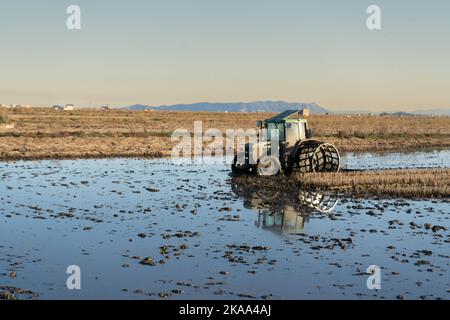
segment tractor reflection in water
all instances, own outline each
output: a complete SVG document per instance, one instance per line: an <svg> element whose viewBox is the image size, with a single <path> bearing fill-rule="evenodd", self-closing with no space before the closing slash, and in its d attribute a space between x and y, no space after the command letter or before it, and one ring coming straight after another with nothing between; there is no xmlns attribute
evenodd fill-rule
<svg viewBox="0 0 450 320"><path fill-rule="evenodd" d="M266 188L262 186L259 188L251 187L242 183L238 183L236 179L232 177L231 184L233 192L239 197L243 199L244 207L248 209L252 209L258 212L258 218L255 223L257 227L273 231L278 233L289 234L302 233L305 227L305 223L309 222L309 217L314 214L326 214L331 213L338 203L338 193L300 190L288 192L281 191L271 188Z"/></svg>

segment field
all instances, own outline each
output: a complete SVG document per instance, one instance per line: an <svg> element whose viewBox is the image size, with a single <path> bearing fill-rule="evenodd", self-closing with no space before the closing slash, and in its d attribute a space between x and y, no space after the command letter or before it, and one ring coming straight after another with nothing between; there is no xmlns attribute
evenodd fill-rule
<svg viewBox="0 0 450 320"><path fill-rule="evenodd" d="M171 161L171 134L176 129L193 129L193 121L202 120L204 129L254 128L256 120L267 119L271 114L240 114L173 112L147 112L79 110L71 112L60 112L48 109L0 110L4 124L0 124L0 169L2 173L0 219L3 228L0 237L0 299L301 299L449 299L448 244L450 240L448 218L450 171L450 118L312 115L309 120L317 139L334 143L342 153L342 172L336 173L291 174L292 176L259 177L255 175L232 175L228 164L187 163L180 165ZM82 268L84 290L66 290L67 266L74 264ZM382 266L383 290L367 290L368 265ZM357 151L395 151L400 152L366 153ZM43 161L12 161L18 159Z"/></svg>
<svg viewBox="0 0 450 320"><path fill-rule="evenodd" d="M15 125L14 129L0 129L0 160L36 159L92 158L115 157L146 157L169 156L173 145L170 138L175 129L185 129L193 130L193 122L199 120L203 122L203 129L216 128L221 130L242 128L243 129L255 128L255 121L270 118L273 114L251 113L207 113L179 112L144 112L113 110L108 111L92 110L60 111L44 108L22 109L6 109L0 110L2 117ZM308 118L315 137L335 144L341 152L409 150L418 150L428 148L450 147L450 117L413 117L320 115Z"/></svg>
<svg viewBox="0 0 450 320"><path fill-rule="evenodd" d="M175 165L170 159L132 159L117 158L48 161L0 162L2 172L0 218L0 274L0 298L35 299L256 299L446 299L450 298L448 199L405 199L401 197L357 197L347 193L296 187L282 176L268 179L265 184L255 176L229 177L229 166L200 164ZM82 268L82 290L66 290L66 266L74 264ZM372 265L382 266L383 290L367 290L367 267ZM377 182L402 183L409 178L391 172L391 177L375 177L362 183L377 189ZM359 175L350 171L328 177L337 185L351 185L353 180L358 183ZM309 175L309 185L320 183L320 176ZM429 176L434 175L441 181L441 171L430 169ZM388 162L388 156L377 155L377 162ZM358 163L363 163L366 158L359 154Z"/></svg>

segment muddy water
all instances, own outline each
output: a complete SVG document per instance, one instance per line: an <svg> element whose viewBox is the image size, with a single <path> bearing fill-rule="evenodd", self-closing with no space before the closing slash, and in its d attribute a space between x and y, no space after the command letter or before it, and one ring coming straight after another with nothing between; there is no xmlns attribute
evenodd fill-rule
<svg viewBox="0 0 450 320"><path fill-rule="evenodd" d="M450 150L444 150L435 150L419 152L398 153L397 152L381 154L365 153L351 153L343 155L344 168L352 169L365 170L390 169L415 168L450 168Z"/></svg>
<svg viewBox="0 0 450 320"><path fill-rule="evenodd" d="M450 203L445 201L367 200L341 198L337 195L295 190L289 194L269 192L263 188L257 191L235 183L226 166L192 165L174 165L168 160L145 160L111 159L101 160L18 162L0 164L0 292L15 291L18 298L27 299L230 299L251 298L290 299L329 298L333 299L392 298L416 299L421 298L450 298L449 249L450 236L449 223ZM389 164L390 158L364 155L359 158L351 154L345 160L352 169L366 166L369 162ZM67 290L66 285L66 269L70 264L81 267L81 290ZM381 291L368 290L366 269L371 265L381 266ZM433 153L424 156L443 159L443 167L449 167L448 157ZM152 257L152 265L140 264L148 257ZM394 166L399 160L396 155L391 162ZM21 288L22 292L7 287Z"/></svg>

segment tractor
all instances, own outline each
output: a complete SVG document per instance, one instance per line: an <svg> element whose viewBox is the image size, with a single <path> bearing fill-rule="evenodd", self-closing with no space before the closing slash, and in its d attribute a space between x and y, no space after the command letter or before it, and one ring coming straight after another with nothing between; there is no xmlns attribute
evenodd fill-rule
<svg viewBox="0 0 450 320"><path fill-rule="evenodd" d="M243 150L235 156L231 168L233 173L255 173L263 176L283 174L289 175L293 172L307 173L314 172L338 172L340 168L340 156L338 150L332 144L326 143L312 139L312 132L305 117L306 110L287 110L272 118L262 121L258 121L257 126L260 132L258 142L245 144L245 151Z"/></svg>

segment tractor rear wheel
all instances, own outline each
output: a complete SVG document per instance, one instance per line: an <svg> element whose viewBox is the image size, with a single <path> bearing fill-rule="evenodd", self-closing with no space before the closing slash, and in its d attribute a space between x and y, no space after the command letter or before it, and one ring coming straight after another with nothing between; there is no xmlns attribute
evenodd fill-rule
<svg viewBox="0 0 450 320"><path fill-rule="evenodd" d="M340 168L340 156L338 151L335 146L331 145L331 144L313 140L309 140L304 142L300 145L296 155L296 159L295 159L297 170L302 173L313 172L338 172Z"/></svg>

